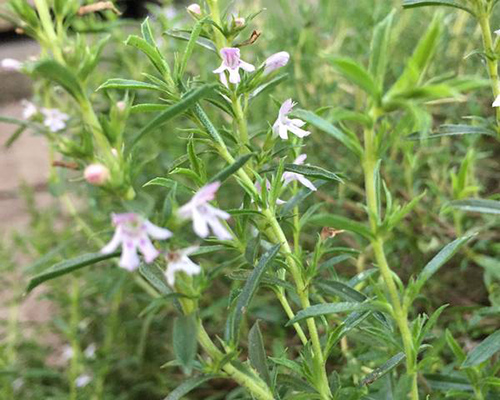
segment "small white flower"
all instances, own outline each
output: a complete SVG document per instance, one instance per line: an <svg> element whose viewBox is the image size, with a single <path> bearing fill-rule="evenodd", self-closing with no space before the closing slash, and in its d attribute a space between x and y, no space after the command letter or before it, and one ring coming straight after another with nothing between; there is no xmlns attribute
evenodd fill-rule
<svg viewBox="0 0 500 400"><path fill-rule="evenodd" d="M209 234L210 229L218 239L222 240L231 240L232 236L222 224L219 219L226 220L230 218L229 214L208 204L208 202L213 200L217 191L220 186L220 182L214 182L203 187L197 192L189 202L180 208L178 212L181 217L193 220L193 229L199 237L206 238Z"/></svg>
<svg viewBox="0 0 500 400"><path fill-rule="evenodd" d="M236 27L240 28L244 26L246 22L245 18L241 17L238 17L234 19L234 23Z"/></svg>
<svg viewBox="0 0 500 400"><path fill-rule="evenodd" d="M282 51L282 52L275 53L265 60L264 65L264 74L268 74L279 68L284 67L288 63L290 58L290 54L286 51Z"/></svg>
<svg viewBox="0 0 500 400"><path fill-rule="evenodd" d="M110 177L110 173L108 168L102 164L97 163L91 164L86 167L84 171L84 177L87 182L93 185L100 186L104 185L108 181Z"/></svg>
<svg viewBox="0 0 500 400"><path fill-rule="evenodd" d="M220 54L223 60L221 66L212 72L220 75L220 79L222 83L226 86L228 86L227 78L225 72L225 71L229 71L229 82L233 84L238 84L241 80L239 72L240 68L248 72L252 72L256 69L254 66L241 60L240 55L240 49L236 48L224 48L220 50Z"/></svg>
<svg viewBox="0 0 500 400"><path fill-rule="evenodd" d="M87 346L88 347L84 350L84 354L86 358L91 359L95 358L95 354L97 349L97 347L95 343L91 343L91 344Z"/></svg>
<svg viewBox="0 0 500 400"><path fill-rule="evenodd" d="M44 121L44 125L49 128L53 132L57 132L62 130L66 127L66 123L70 117L66 114L57 109L45 109L44 107L41 111L45 118Z"/></svg>
<svg viewBox="0 0 500 400"><path fill-rule="evenodd" d="M292 133L300 138L310 135L310 132L305 130L301 129L305 124L305 122L299 119L291 119L287 117L291 112L296 104L297 103L293 103L292 99L288 99L282 104L280 108L278 117L273 126L273 130L274 134L278 135L284 140L288 139L288 131L292 132Z"/></svg>
<svg viewBox="0 0 500 400"><path fill-rule="evenodd" d="M90 375L86 374L82 374L75 379L75 383L76 387L81 388L86 386L92 381L92 377Z"/></svg>
<svg viewBox="0 0 500 400"><path fill-rule="evenodd" d="M500 95L498 95L495 99L492 105L492 107L500 107Z"/></svg>
<svg viewBox="0 0 500 400"><path fill-rule="evenodd" d="M201 8L199 4L193 3L187 7L187 10L191 13L197 15L201 15L202 13Z"/></svg>
<svg viewBox="0 0 500 400"><path fill-rule="evenodd" d="M5 58L0 61L0 67L5 70L8 71L16 71L16 72L21 70L23 66L23 63L17 60L9 58Z"/></svg>
<svg viewBox="0 0 500 400"><path fill-rule="evenodd" d="M12 389L16 392L20 390L24 385L25 383L23 378L18 378L13 381L12 382Z"/></svg>
<svg viewBox="0 0 500 400"><path fill-rule="evenodd" d="M61 357L63 362L67 362L71 359L72 359L74 355L74 351L72 347L68 345L67 345L63 347L63 349Z"/></svg>
<svg viewBox="0 0 500 400"><path fill-rule="evenodd" d="M175 272L182 271L191 276L201 273L201 267L190 260L188 256L197 250L199 248L196 246L192 246L185 249L172 252L170 252L166 255L167 267L165 274L167 281L170 286L173 286L175 282Z"/></svg>
<svg viewBox="0 0 500 400"><path fill-rule="evenodd" d="M154 247L149 237L159 240L165 240L172 236L172 233L168 230L157 226L135 213L124 213L120 214L112 214L112 218L113 224L116 228L114 235L110 242L101 250L101 253L108 254L114 252L122 244L122 252L120 262L120 266L130 271L137 269L140 263L137 251L138 249L143 255L146 263L151 263L159 255L159 251Z"/></svg>
<svg viewBox="0 0 500 400"><path fill-rule="evenodd" d="M302 175L297 173L289 172L285 172L282 178L285 185L286 185L293 181L297 181L299 182L312 191L316 191L317 189L312 182ZM293 164L302 165L307 157L307 155L303 154L297 157Z"/></svg>
<svg viewBox="0 0 500 400"><path fill-rule="evenodd" d="M23 118L26 119L30 119L38 113L38 110L36 106L31 102L25 99L21 100L21 104L23 108Z"/></svg>
<svg viewBox="0 0 500 400"><path fill-rule="evenodd" d="M499 36L500 36L500 28L499 30L495 30L494 33Z"/></svg>

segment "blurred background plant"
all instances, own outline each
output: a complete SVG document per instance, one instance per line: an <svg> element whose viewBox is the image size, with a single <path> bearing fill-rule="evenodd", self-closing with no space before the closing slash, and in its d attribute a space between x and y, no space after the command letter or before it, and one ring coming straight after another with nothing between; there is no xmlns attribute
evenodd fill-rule
<svg viewBox="0 0 500 400"><path fill-rule="evenodd" d="M297 116L309 122L308 163L344 173L345 185L330 185L310 196L300 208L309 216L301 234L302 248L313 253L322 227L347 230L330 240L332 257L324 263L326 278L344 283L373 273L373 245L356 222L366 221L364 164L354 151L339 145L333 125L358 137L376 124L378 154L369 171L379 188L379 209L398 211L398 205L413 204L405 218L374 229L383 239L388 262L403 282L409 282L444 245L479 228L480 234L430 280L409 311L411 316L440 314L439 321L428 335L432 342L417 359L421 392L436 398L497 398L500 366L497 356L462 369L467 353L499 329L500 277L498 218L478 212L474 197L498 201L499 144L496 135L490 85L484 66L492 55L481 49L482 32L471 14L461 11L436 14L436 9L405 10L400 1L276 0L226 2L238 14L246 16L266 9L241 32L241 38L250 38L254 29L262 35L245 53L245 61L254 63L284 49L291 55L286 82L257 98L249 109L250 132L266 132L278 109L277 104L292 96L300 106ZM126 92L102 86L111 76L144 82L143 72L154 73L150 62L134 48L123 44L130 34L141 34L140 21L123 18L149 11L152 33L167 61L184 52L185 43L176 39L194 24L183 3L154 2L126 9L125 1L114 8L78 16L74 11L84 4L75 1L53 2L60 9L55 32L32 16L24 0L10 2L32 25L20 25L10 9L5 15L28 35L37 37L44 53L52 52L57 63L78 74L75 81L55 64L29 62L22 67L30 74L50 79L34 79L34 98L39 110L30 122L2 118L20 126L8 143L14 147L20 134L45 134L51 144L50 192L60 200L60 207L43 210L33 203L30 188L24 191L32 222L27 232L4 238L1 250L4 282L10 297L2 323L1 397L38 399L57 398L161 399L187 378L172 360L178 356L171 342L174 308L151 300L150 289L140 277L131 280L126 272L105 263L47 283L47 289L37 295L53 303L52 321L25 327L19 313L28 279L54 263L100 249L103 234L109 233L109 210L126 203L128 208L152 215L165 200L165 188L157 186L141 187L155 176L169 176L174 171L190 137L189 122L178 119L161 133L144 137L131 154L124 151L124 138L134 138L151 120L151 114L134 111L131 105L157 103L157 92L144 90ZM332 392L342 387L341 398L383 399L389 391L395 399L405 398L406 382L400 382L402 358L385 364L398 346L373 327L351 331L331 351L328 367ZM295 351L300 341L293 329L282 329L288 320L270 291L261 290L251 305L247 330L259 318L269 361L280 375L301 376L288 358L303 361ZM204 257L204 268L223 271L203 294L201 315L211 336L220 335L234 290L242 284L230 274L239 262L228 258L228 253L215 253ZM388 25L386 72L373 93L358 66L379 65L372 58L376 35L384 36ZM230 381L215 378L189 394L190 398L250 398ZM187 67L190 76L203 78L219 64L212 52L199 47ZM70 117L63 134L46 130L43 109L58 109ZM86 167L95 164L103 165L109 173L101 187L82 184ZM229 186L219 198L227 209L241 206ZM389 90L406 73L407 81L391 99L372 100ZM375 275L355 288L378 297ZM166 220L176 200L172 191L159 218ZM18 265L18 253L35 261L29 265ZM207 152L213 169L225 166ZM415 332L425 322L423 317L409 327ZM68 101L60 87L71 93L76 102ZM290 380L290 385L308 385L301 379ZM494 134L468 134L476 129ZM220 118L217 123L230 126L230 121ZM450 306L433 314L443 303Z"/></svg>

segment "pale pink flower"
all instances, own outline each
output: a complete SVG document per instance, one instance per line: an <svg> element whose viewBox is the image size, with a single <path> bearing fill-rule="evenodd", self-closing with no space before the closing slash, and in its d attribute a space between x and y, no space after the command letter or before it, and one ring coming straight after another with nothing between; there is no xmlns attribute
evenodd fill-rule
<svg viewBox="0 0 500 400"><path fill-rule="evenodd" d="M10 58L5 58L0 61L0 67L5 70L8 71L16 71L16 72L21 70L23 66L23 63L17 60Z"/></svg>
<svg viewBox="0 0 500 400"><path fill-rule="evenodd" d="M93 185L100 186L104 185L108 181L110 177L110 173L108 168L102 164L96 163L87 166L84 171L84 177L87 182Z"/></svg>
<svg viewBox="0 0 500 400"><path fill-rule="evenodd" d="M279 68L284 67L288 63L290 58L290 54L286 51L282 51L282 52L275 53L265 60L264 65L264 74L268 74Z"/></svg>
<svg viewBox="0 0 500 400"><path fill-rule="evenodd" d="M234 19L234 23L236 27L240 28L244 26L246 22L245 18L241 17L238 17Z"/></svg>
<svg viewBox="0 0 500 400"><path fill-rule="evenodd" d="M187 10L191 13L195 14L196 15L201 15L202 13L201 8L199 4L193 3L187 7Z"/></svg>
<svg viewBox="0 0 500 400"><path fill-rule="evenodd" d="M94 359L96 353L97 347L95 343L90 343L84 351L84 354L86 358L90 359Z"/></svg>
<svg viewBox="0 0 500 400"><path fill-rule="evenodd" d="M500 107L500 95L498 95L495 99L492 105L492 107Z"/></svg>
<svg viewBox="0 0 500 400"><path fill-rule="evenodd" d="M199 274L201 271L201 267L190 260L188 256L197 250L199 246L192 246L181 250L170 252L166 254L167 268L165 274L168 284L172 287L175 283L175 273L181 271L191 276Z"/></svg>
<svg viewBox="0 0 500 400"><path fill-rule="evenodd" d="M66 114L57 109L49 109L44 108L41 111L45 118L44 121L44 125L49 128L53 132L57 132L62 130L66 127L66 123L70 117Z"/></svg>
<svg viewBox="0 0 500 400"><path fill-rule="evenodd" d="M317 189L312 182L302 175L297 173L289 172L285 172L282 178L285 185L286 185L293 181L297 181L312 191L316 191ZM307 155L303 154L297 157L293 163L293 164L298 165L302 165L307 157Z"/></svg>
<svg viewBox="0 0 500 400"><path fill-rule="evenodd" d="M267 178L265 181L266 191L269 193L271 190L271 184L269 180ZM262 187L259 181L256 181L255 184L255 188L258 190L256 191L262 192ZM286 202L278 198L276 201L276 204L279 205L285 204Z"/></svg>
<svg viewBox="0 0 500 400"><path fill-rule="evenodd" d="M278 135L284 140L288 139L288 131L292 132L292 133L300 138L310 135L310 132L305 130L301 129L306 123L299 119L291 119L287 117L291 112L296 104L297 103L293 103L292 99L288 99L282 104L280 108L278 117L273 126L273 132Z"/></svg>
<svg viewBox="0 0 500 400"><path fill-rule="evenodd" d="M36 106L31 102L25 99L21 100L21 104L23 108L23 114L22 114L24 119L30 119L38 113L38 110Z"/></svg>
<svg viewBox="0 0 500 400"><path fill-rule="evenodd" d="M120 262L120 266L130 271L137 269L140 263L137 251L138 249L143 255L146 263L151 263L160 253L153 245L149 237L159 240L165 240L171 237L172 233L168 230L157 226L135 213L123 213L119 214L112 214L112 221L116 229L113 237L109 243L101 250L101 253L108 254L113 253L121 244L122 252Z"/></svg>
<svg viewBox="0 0 500 400"><path fill-rule="evenodd" d="M241 80L239 72L240 68L248 72L252 72L256 69L254 66L241 60L240 55L240 50L237 48L224 48L220 50L220 54L223 60L221 66L212 72L219 74L221 82L226 86L228 86L227 78L225 72L225 71L229 71L229 82L233 84L238 84Z"/></svg>
<svg viewBox="0 0 500 400"><path fill-rule="evenodd" d="M215 236L221 240L229 240L233 238L220 221L220 219L226 220L230 218L229 214L210 205L208 202L214 200L216 193L220 186L220 182L213 182L201 188L188 203L181 207L178 212L181 217L193 220L193 229L198 236L205 238L209 235L209 230L211 230Z"/></svg>

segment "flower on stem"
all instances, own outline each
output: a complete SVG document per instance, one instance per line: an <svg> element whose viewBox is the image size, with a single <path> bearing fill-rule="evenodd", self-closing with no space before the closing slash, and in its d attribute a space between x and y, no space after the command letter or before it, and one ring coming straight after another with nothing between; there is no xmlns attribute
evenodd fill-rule
<svg viewBox="0 0 500 400"><path fill-rule="evenodd" d="M200 16L202 13L200 5L196 3L193 3L187 7L187 11L192 14Z"/></svg>
<svg viewBox="0 0 500 400"><path fill-rule="evenodd" d="M81 388L86 386L92 381L92 377L90 375L86 374L82 374L75 379L75 383L76 387Z"/></svg>
<svg viewBox="0 0 500 400"><path fill-rule="evenodd" d="M496 108L499 107L500 107L500 95L498 95L495 99L492 105L492 107Z"/></svg>
<svg viewBox="0 0 500 400"><path fill-rule="evenodd" d="M191 276L199 274L201 271L201 267L193 262L188 256L193 253L198 249L198 246L192 246L181 250L170 252L166 254L167 268L165 274L168 284L173 287L175 280L175 273L181 271Z"/></svg>
<svg viewBox="0 0 500 400"><path fill-rule="evenodd" d="M108 181L110 177L110 173L108 168L102 164L96 163L87 166L84 171L84 177L87 182L93 185L98 186L102 186Z"/></svg>
<svg viewBox="0 0 500 400"><path fill-rule="evenodd" d="M187 219L192 219L193 223L193 228L197 235L202 238L206 238L209 234L209 228L219 240L231 240L232 236L222 224L220 219L226 220L230 218L229 214L208 204L208 202L214 200L216 193L220 186L220 182L213 182L199 189L190 201L180 208L178 212L181 217Z"/></svg>
<svg viewBox="0 0 500 400"><path fill-rule="evenodd" d="M15 71L17 72L21 70L23 66L23 63L15 59L9 58L5 58L0 61L0 67L5 70L8 71Z"/></svg>
<svg viewBox="0 0 500 400"><path fill-rule="evenodd" d="M49 128L53 132L57 132L62 130L66 127L66 123L70 117L66 114L57 109L49 109L44 108L41 111L45 118L44 121L44 125Z"/></svg>
<svg viewBox="0 0 500 400"><path fill-rule="evenodd" d="M235 27L240 28L244 27L246 23L246 22L245 18L241 17L238 17L234 18L234 23Z"/></svg>
<svg viewBox="0 0 500 400"><path fill-rule="evenodd" d="M225 71L229 71L229 82L233 84L238 84L241 80L239 72L240 68L248 72L252 72L256 69L254 66L241 60L240 55L240 49L236 48L224 48L220 50L220 54L223 60L221 66L212 72L220 75L220 79L223 84L227 87L228 83Z"/></svg>
<svg viewBox="0 0 500 400"><path fill-rule="evenodd" d="M264 65L264 74L268 74L282 67L284 67L288 63L290 58L290 54L286 51L282 51L282 52L275 53L265 60Z"/></svg>
<svg viewBox="0 0 500 400"><path fill-rule="evenodd" d="M297 181L312 191L316 191L317 189L311 181L302 175L297 173L289 172L285 172L282 178L284 182L284 185L286 185L293 181ZM307 155L303 154L297 157L293 163L293 164L298 165L302 165L307 157Z"/></svg>
<svg viewBox="0 0 500 400"><path fill-rule="evenodd" d="M273 130L274 134L278 135L284 140L288 139L288 131L292 132L292 133L300 138L310 135L310 132L305 130L301 129L305 124L305 122L299 119L291 119L287 117L291 112L296 104L297 103L293 103L292 99L288 99L282 104L280 108L278 117L273 126Z"/></svg>
<svg viewBox="0 0 500 400"><path fill-rule="evenodd" d="M36 106L31 102L25 99L21 100L21 104L23 108L23 118L26 119L30 119L38 113L38 110Z"/></svg>
<svg viewBox="0 0 500 400"><path fill-rule="evenodd" d="M159 240L165 240L171 237L172 233L168 230L157 226L135 213L123 213L119 214L112 214L112 221L116 229L113 237L109 243L101 250L101 253L108 254L114 252L121 244L122 252L119 266L130 271L137 269L140 263L137 252L137 248L143 255L146 263L151 263L160 253L153 245L149 237Z"/></svg>

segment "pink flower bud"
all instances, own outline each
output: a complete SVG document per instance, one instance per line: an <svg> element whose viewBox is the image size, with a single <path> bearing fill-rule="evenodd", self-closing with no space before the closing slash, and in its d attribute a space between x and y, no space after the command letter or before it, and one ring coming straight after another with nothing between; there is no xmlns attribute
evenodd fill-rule
<svg viewBox="0 0 500 400"><path fill-rule="evenodd" d="M234 21L235 26L239 28L244 26L246 22L245 18L241 17L237 17L239 18L235 18Z"/></svg>
<svg viewBox="0 0 500 400"><path fill-rule="evenodd" d="M91 184L97 186L101 186L105 184L109 179L110 175L109 171L107 167L101 164L91 164L85 168L84 175L86 181Z"/></svg>
<svg viewBox="0 0 500 400"><path fill-rule="evenodd" d="M120 112L124 112L126 110L127 106L127 104L123 101L118 101L116 105L118 109Z"/></svg>
<svg viewBox="0 0 500 400"><path fill-rule="evenodd" d="M284 66L289 62L290 56L288 52L283 51L274 54L269 57L264 63L265 68L264 72L267 74L275 70Z"/></svg>
<svg viewBox="0 0 500 400"><path fill-rule="evenodd" d="M193 3L187 7L188 12L199 16L203 14L202 13L200 5L196 3Z"/></svg>

